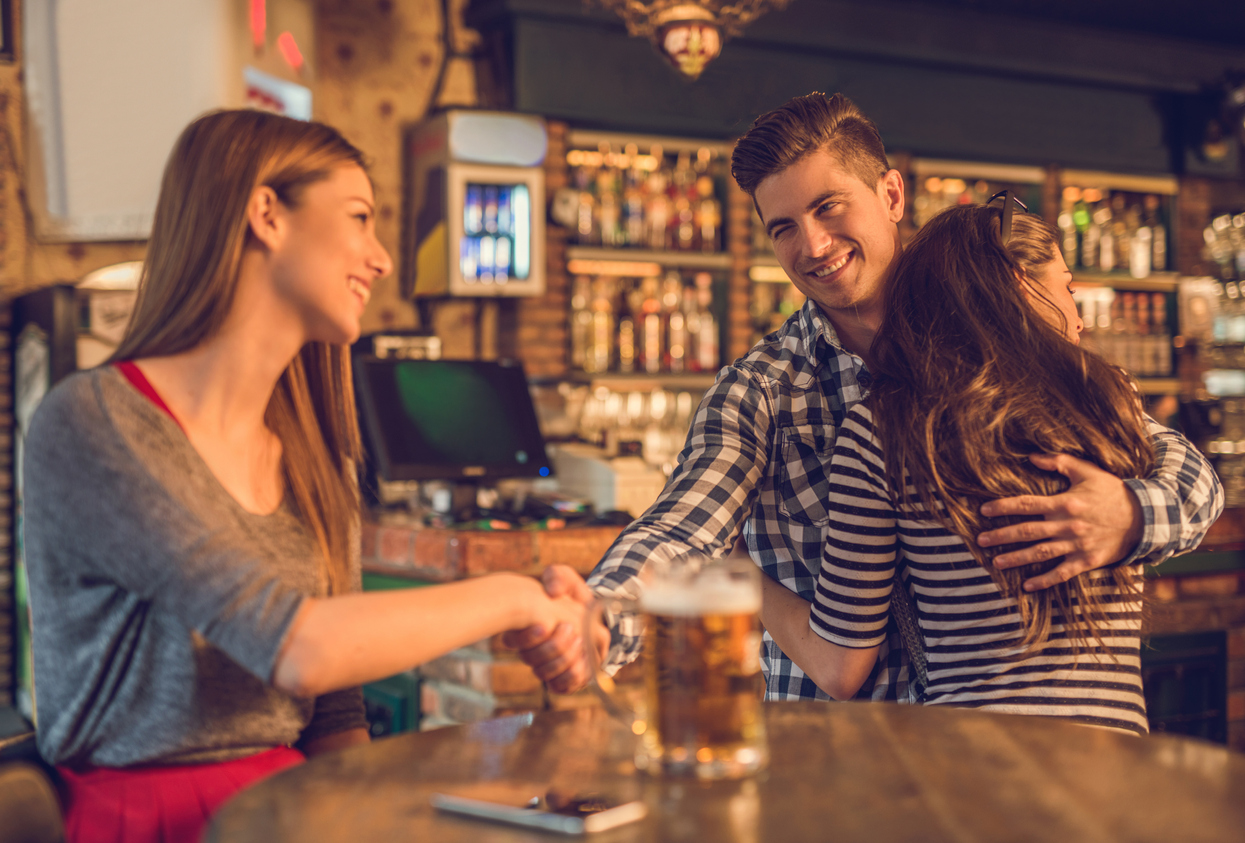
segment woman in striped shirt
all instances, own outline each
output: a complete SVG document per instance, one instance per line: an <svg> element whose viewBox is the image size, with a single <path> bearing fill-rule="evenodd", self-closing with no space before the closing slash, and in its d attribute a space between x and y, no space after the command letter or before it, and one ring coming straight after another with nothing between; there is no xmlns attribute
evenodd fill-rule
<svg viewBox="0 0 1245 843"><path fill-rule="evenodd" d="M960 206L945 210L920 230L898 261L886 297L884 322L871 351L879 381L870 397L850 413L835 444L830 481L831 524L809 622L810 633L779 644L823 690L838 699L851 699L869 675L893 609L901 627L912 603L916 620L909 637L924 651L924 668L911 684L908 702L952 705L1001 712L1063 716L1085 723L1140 733L1147 731L1139 658L1142 602L1139 565L1122 565L1082 574L1050 588L1033 590L1032 578L1051 570L1063 557L1022 568L998 569L989 560L1009 547L983 549L968 538L991 528L979 509L985 501L1016 495L1062 492L1068 479L1035 467L1030 456L1070 452L1126 479L1145 477L1155 461L1146 418L1125 373L1077 346L1082 328L1070 290L1071 275L1059 251L1058 232L1035 216L1015 212L1007 193L1002 206Z"/></svg>

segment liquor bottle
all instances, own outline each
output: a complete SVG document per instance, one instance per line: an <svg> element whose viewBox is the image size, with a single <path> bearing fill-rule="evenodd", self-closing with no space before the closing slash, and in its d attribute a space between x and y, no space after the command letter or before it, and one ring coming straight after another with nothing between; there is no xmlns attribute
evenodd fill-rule
<svg viewBox="0 0 1245 843"><path fill-rule="evenodd" d="M665 349L665 368L672 373L681 373L686 371L686 364L688 341L686 321L682 306L682 279L677 271L672 271L666 275L663 288L662 299L662 314L665 325L666 344Z"/></svg>
<svg viewBox="0 0 1245 843"><path fill-rule="evenodd" d="M694 247L696 230L692 200L687 194L675 195L673 200L674 216L672 222L672 243L675 248L682 251L691 251Z"/></svg>
<svg viewBox="0 0 1245 843"><path fill-rule="evenodd" d="M648 199L645 212L648 248L655 250L664 250L668 248L668 226L671 214L670 201L667 192L667 180L665 174L660 169L652 172L648 179Z"/></svg>
<svg viewBox="0 0 1245 843"><path fill-rule="evenodd" d="M572 366L579 370L586 370L588 350L592 339L593 317L590 305L591 287L591 279L587 276L575 276L571 304L572 309L571 322L571 356Z"/></svg>
<svg viewBox="0 0 1245 843"><path fill-rule="evenodd" d="M576 237L578 243L587 245L599 242L599 232L595 208L595 199L590 191L591 179L587 168L581 167L576 171L576 184L578 192L578 203Z"/></svg>
<svg viewBox="0 0 1245 843"><path fill-rule="evenodd" d="M597 213L601 244L607 247L615 247L623 245L620 223L620 203L616 185L616 171L612 168L602 168L597 174Z"/></svg>
<svg viewBox="0 0 1245 843"><path fill-rule="evenodd" d="M1074 187L1064 188L1062 206L1057 218L1057 223L1061 236L1061 249L1064 259L1068 266L1074 268L1078 265L1077 232L1073 217L1073 199L1079 199L1080 191Z"/></svg>
<svg viewBox="0 0 1245 843"><path fill-rule="evenodd" d="M1146 293L1137 293L1136 298L1136 308L1137 362L1136 374L1140 377L1154 377L1157 373L1157 354L1151 327L1150 298Z"/></svg>
<svg viewBox="0 0 1245 843"><path fill-rule="evenodd" d="M1152 195L1146 197L1147 223L1152 232L1152 247L1151 268L1153 272L1163 272L1167 270L1167 232L1161 216L1161 204L1158 196Z"/></svg>
<svg viewBox="0 0 1245 843"><path fill-rule="evenodd" d="M1110 272L1114 270L1116 265L1116 244L1111 210L1109 202L1104 201L1095 215L1095 222L1100 226L1099 253L1098 267L1104 272Z"/></svg>
<svg viewBox="0 0 1245 843"><path fill-rule="evenodd" d="M1121 192L1112 196L1112 222L1115 245L1115 252L1116 270L1128 272L1131 254L1131 232L1125 212L1125 197Z"/></svg>
<svg viewBox="0 0 1245 843"><path fill-rule="evenodd" d="M636 320L638 291L634 283L627 281L620 281L619 288L618 323L618 371L630 374L636 370L637 334Z"/></svg>
<svg viewBox="0 0 1245 843"><path fill-rule="evenodd" d="M1090 266L1086 253L1086 242L1088 230L1091 222L1091 215L1083 193L1080 193L1073 205L1071 214L1076 240L1077 265L1069 264L1070 268Z"/></svg>
<svg viewBox="0 0 1245 843"><path fill-rule="evenodd" d="M1238 281L1224 281L1224 293L1228 299L1228 305L1224 308L1226 319L1226 332L1225 341L1234 344L1238 342L1245 342L1245 311L1243 311L1243 299Z"/></svg>
<svg viewBox="0 0 1245 843"><path fill-rule="evenodd" d="M695 275L695 282L698 307L701 315L697 346L697 357L701 371L716 371L720 366L719 333L717 323L711 311L712 301L712 276L705 271Z"/></svg>
<svg viewBox="0 0 1245 843"><path fill-rule="evenodd" d="M1119 341L1118 356L1118 364L1135 376L1137 373L1135 346L1133 340L1135 329L1135 320L1136 310L1134 293L1126 292L1120 297L1119 326L1116 332Z"/></svg>
<svg viewBox="0 0 1245 843"><path fill-rule="evenodd" d="M694 183L695 179L690 160L690 153L684 151L679 153L671 184L670 191L674 216L671 222L672 229L670 241L673 248L684 251L689 251L694 249L696 230L693 204L696 198Z"/></svg>
<svg viewBox="0 0 1245 843"><path fill-rule="evenodd" d="M598 277L593 284L592 319L592 337L586 359L585 370L594 373L608 372L612 360L614 333L614 317L611 299L612 283L608 277Z"/></svg>
<svg viewBox="0 0 1245 843"><path fill-rule="evenodd" d="M1133 227L1130 243L1131 244L1129 265L1130 274L1135 278L1144 278L1149 276L1151 271L1152 247L1152 231L1150 227L1143 223L1140 207L1135 205L1129 209L1128 218Z"/></svg>
<svg viewBox="0 0 1245 843"><path fill-rule="evenodd" d="M1166 313L1166 296L1161 293L1153 293L1151 297L1152 305L1153 321L1157 338L1158 356L1157 374L1164 377L1171 376L1174 372L1172 338L1169 330Z"/></svg>
<svg viewBox="0 0 1245 843"><path fill-rule="evenodd" d="M688 371L695 372L703 371L699 356L700 333L702 316L694 284L688 284L682 292L682 300L684 316L684 323L687 336L686 365Z"/></svg>
<svg viewBox="0 0 1245 843"><path fill-rule="evenodd" d="M650 374L660 372L663 361L661 303L659 292L659 279L650 276L641 282L642 299L639 311L641 321L638 333L640 341L639 356L642 370Z"/></svg>
<svg viewBox="0 0 1245 843"><path fill-rule="evenodd" d="M1159 309L1160 305L1153 295L1141 294L1140 298L1146 300L1148 320L1147 333L1149 357L1149 374L1154 377L1164 377L1170 374L1165 346L1170 347L1170 337L1166 336L1166 326L1162 323Z"/></svg>
<svg viewBox="0 0 1245 843"><path fill-rule="evenodd" d="M645 221L643 189L647 174L637 166L626 171L623 205L623 228L627 245L639 247L644 245L645 237Z"/></svg>
<svg viewBox="0 0 1245 843"><path fill-rule="evenodd" d="M721 205L714 195L714 184L712 178L706 175L701 175L696 182L697 201L696 206L696 225L701 252L715 252L719 250L719 234L722 222Z"/></svg>
<svg viewBox="0 0 1245 843"><path fill-rule="evenodd" d="M1102 233L1102 228L1098 220L1098 206L1094 205L1090 210L1088 222L1081 243L1081 260L1083 268L1092 269L1098 269L1100 264L1100 249Z"/></svg>
<svg viewBox="0 0 1245 843"><path fill-rule="evenodd" d="M1227 321L1225 291L1224 285L1217 281L1212 284L1213 298L1217 305L1212 323L1212 335L1213 345L1221 345L1227 342Z"/></svg>

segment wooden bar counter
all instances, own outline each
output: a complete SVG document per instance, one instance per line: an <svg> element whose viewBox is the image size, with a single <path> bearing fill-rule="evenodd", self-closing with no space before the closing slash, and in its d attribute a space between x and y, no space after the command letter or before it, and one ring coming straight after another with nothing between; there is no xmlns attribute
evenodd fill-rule
<svg viewBox="0 0 1245 843"><path fill-rule="evenodd" d="M1238 841L1245 835L1245 755L1206 742L1168 737L1133 737L1048 718L996 715L957 709L872 703L803 703L765 704L773 759L769 771L756 779L712 784L637 776L629 760L633 736L600 709L520 715L424 733L400 735L316 759L259 784L236 797L218 814L205 839L214 843L396 840L492 843L550 841L559 836L440 814L428 802L434 792L459 792L481 783L523 785L540 797L548 790L606 793L645 800L650 814L640 822L591 836L600 843L686 841L761 843L812 840L946 843L1022 841Z"/></svg>

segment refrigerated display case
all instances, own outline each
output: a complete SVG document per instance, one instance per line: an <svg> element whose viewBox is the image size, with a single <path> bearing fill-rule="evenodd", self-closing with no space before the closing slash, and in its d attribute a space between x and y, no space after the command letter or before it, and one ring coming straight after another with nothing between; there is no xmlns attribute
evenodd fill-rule
<svg viewBox="0 0 1245 843"><path fill-rule="evenodd" d="M548 146L542 119L510 113L448 111L417 126L408 134L406 150L408 172L401 286L405 297L454 296L488 298L541 295L545 290L545 197L542 163Z"/></svg>

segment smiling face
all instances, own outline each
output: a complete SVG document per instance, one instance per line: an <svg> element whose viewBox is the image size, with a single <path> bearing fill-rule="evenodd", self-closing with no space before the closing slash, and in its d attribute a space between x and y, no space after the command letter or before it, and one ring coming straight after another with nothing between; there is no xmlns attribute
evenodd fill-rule
<svg viewBox="0 0 1245 843"><path fill-rule="evenodd" d="M875 324L880 313L882 290L900 246L897 224L903 213L903 183L898 171L890 170L874 185L868 185L844 168L838 157L823 147L759 182L754 196L779 262L798 289L814 301L833 322L852 313Z"/></svg>
<svg viewBox="0 0 1245 843"><path fill-rule="evenodd" d="M1040 315L1058 330L1064 330L1067 337L1073 344L1078 344L1084 325L1078 313L1071 289L1072 275L1061 253L1056 250L1054 259L1041 267L1031 276L1034 283L1045 295L1045 300L1026 292L1031 303Z"/></svg>
<svg viewBox="0 0 1245 843"><path fill-rule="evenodd" d="M371 182L361 168L351 164L334 168L328 177L309 184L303 191L295 208L282 205L283 235L273 252L273 283L278 296L285 300L300 317L308 340L340 344L353 342L360 334L360 318L371 295L373 283L393 270L391 258L376 237L374 199Z"/></svg>

